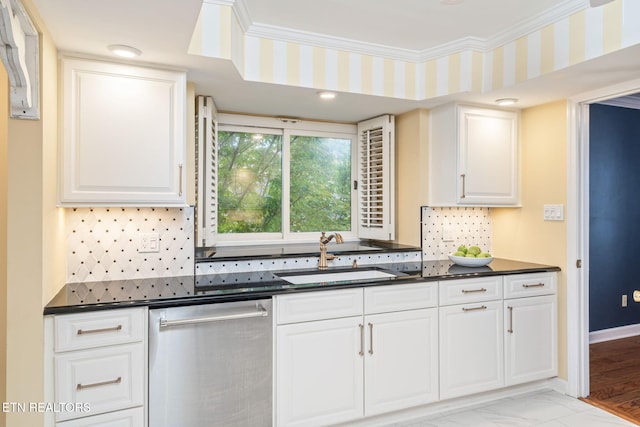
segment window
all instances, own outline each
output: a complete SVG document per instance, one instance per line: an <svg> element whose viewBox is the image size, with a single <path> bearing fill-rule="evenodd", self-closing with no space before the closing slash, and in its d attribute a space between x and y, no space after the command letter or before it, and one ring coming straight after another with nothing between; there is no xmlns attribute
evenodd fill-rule
<svg viewBox="0 0 640 427"><path fill-rule="evenodd" d="M393 116L382 116L356 125L300 121L217 113L211 97L199 97L196 137L197 246L209 246L225 242L249 244L283 241L317 241L319 231L339 232L346 238L393 239L394 219L393 151L394 143Z"/></svg>
<svg viewBox="0 0 640 427"><path fill-rule="evenodd" d="M220 114L217 143L218 147L218 206L217 241L247 241L299 240L316 239L320 231L340 232L347 236L354 234L355 200L352 188L356 132L355 126L307 122L303 125L293 124L287 127L280 120ZM278 128L245 125L246 120L250 124L282 126Z"/></svg>

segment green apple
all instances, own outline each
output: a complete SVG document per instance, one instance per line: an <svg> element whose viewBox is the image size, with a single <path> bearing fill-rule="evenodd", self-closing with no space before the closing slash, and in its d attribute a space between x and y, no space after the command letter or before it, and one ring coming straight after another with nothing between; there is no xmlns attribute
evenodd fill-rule
<svg viewBox="0 0 640 427"><path fill-rule="evenodd" d="M483 251L477 246L472 246L468 248L468 253L470 253L474 255L478 255Z"/></svg>
<svg viewBox="0 0 640 427"><path fill-rule="evenodd" d="M466 253L459 251L456 252L451 255L459 257L464 257Z"/></svg>
<svg viewBox="0 0 640 427"><path fill-rule="evenodd" d="M468 251L466 246L464 245L460 245L457 250L457 252L463 252L461 253L466 254L467 252Z"/></svg>

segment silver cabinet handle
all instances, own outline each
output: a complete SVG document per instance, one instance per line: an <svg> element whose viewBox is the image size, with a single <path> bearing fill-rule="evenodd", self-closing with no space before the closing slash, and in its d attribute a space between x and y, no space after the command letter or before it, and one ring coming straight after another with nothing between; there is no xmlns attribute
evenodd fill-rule
<svg viewBox="0 0 640 427"><path fill-rule="evenodd" d="M364 326L363 324L359 324L360 334L360 348L359 355L362 356L364 355Z"/></svg>
<svg viewBox="0 0 640 427"><path fill-rule="evenodd" d="M465 174L461 174L462 187L462 191L461 198L465 198L466 196L466 176Z"/></svg>
<svg viewBox="0 0 640 427"><path fill-rule="evenodd" d="M105 328L96 329L88 330L78 329L77 331L77 335L90 334L94 333L115 332L122 330L122 325L117 325L117 326Z"/></svg>
<svg viewBox="0 0 640 427"><path fill-rule="evenodd" d="M474 289L470 290L462 289L462 291L461 292L465 294L470 293L486 292L488 290L485 288L481 288L479 289Z"/></svg>
<svg viewBox="0 0 640 427"><path fill-rule="evenodd" d="M183 193L183 164L179 164L179 196L181 197Z"/></svg>
<svg viewBox="0 0 640 427"><path fill-rule="evenodd" d="M120 384L122 380L122 377L115 378L117 379L112 380L94 383L88 384L84 384L78 383L76 389L77 390L79 391L85 389L102 386L107 385L116 384Z"/></svg>
<svg viewBox="0 0 640 427"><path fill-rule="evenodd" d="M513 307L509 306L508 305L509 315L509 327L507 331L507 332L512 333L513 333Z"/></svg>
<svg viewBox="0 0 640 427"><path fill-rule="evenodd" d="M372 355L373 355L373 325L372 323L368 323L370 335L370 345L369 354Z"/></svg>
<svg viewBox="0 0 640 427"><path fill-rule="evenodd" d="M235 314L214 316L210 316L172 320L167 320L163 318L160 318L159 323L160 328L163 328L175 326L192 324L205 323L219 321L234 320L239 319L259 317L264 317L268 316L268 311L259 304L256 311Z"/></svg>
<svg viewBox="0 0 640 427"><path fill-rule="evenodd" d="M466 312L472 311L483 310L487 309L487 306L483 305L482 306L469 308L465 307L462 308L463 311Z"/></svg>
<svg viewBox="0 0 640 427"><path fill-rule="evenodd" d="M543 287L546 285L543 283L538 283L534 284L523 284L522 287L527 288L539 287Z"/></svg>

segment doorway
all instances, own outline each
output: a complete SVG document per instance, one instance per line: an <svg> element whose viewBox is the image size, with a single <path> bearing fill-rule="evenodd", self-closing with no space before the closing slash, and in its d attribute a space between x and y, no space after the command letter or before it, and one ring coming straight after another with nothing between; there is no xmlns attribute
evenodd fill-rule
<svg viewBox="0 0 640 427"><path fill-rule="evenodd" d="M567 255L568 259L567 270L567 327L568 349L568 369L567 394L576 397L587 397L590 391L589 370L589 192L589 106L595 103L632 94L640 91L640 79L580 95L570 99L568 103L568 154L567 177L568 182L567 203Z"/></svg>

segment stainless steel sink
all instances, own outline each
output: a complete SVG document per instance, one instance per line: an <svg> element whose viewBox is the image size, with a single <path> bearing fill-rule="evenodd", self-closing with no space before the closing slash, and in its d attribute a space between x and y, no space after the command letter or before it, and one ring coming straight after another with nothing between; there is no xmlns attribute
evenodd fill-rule
<svg viewBox="0 0 640 427"><path fill-rule="evenodd" d="M328 271L315 273L299 274L292 273L282 274L276 274L279 278L293 284L300 284L323 283L331 282L354 281L360 281L364 280L392 278L399 276L388 271L374 270L372 269L368 270L364 270L342 271Z"/></svg>

